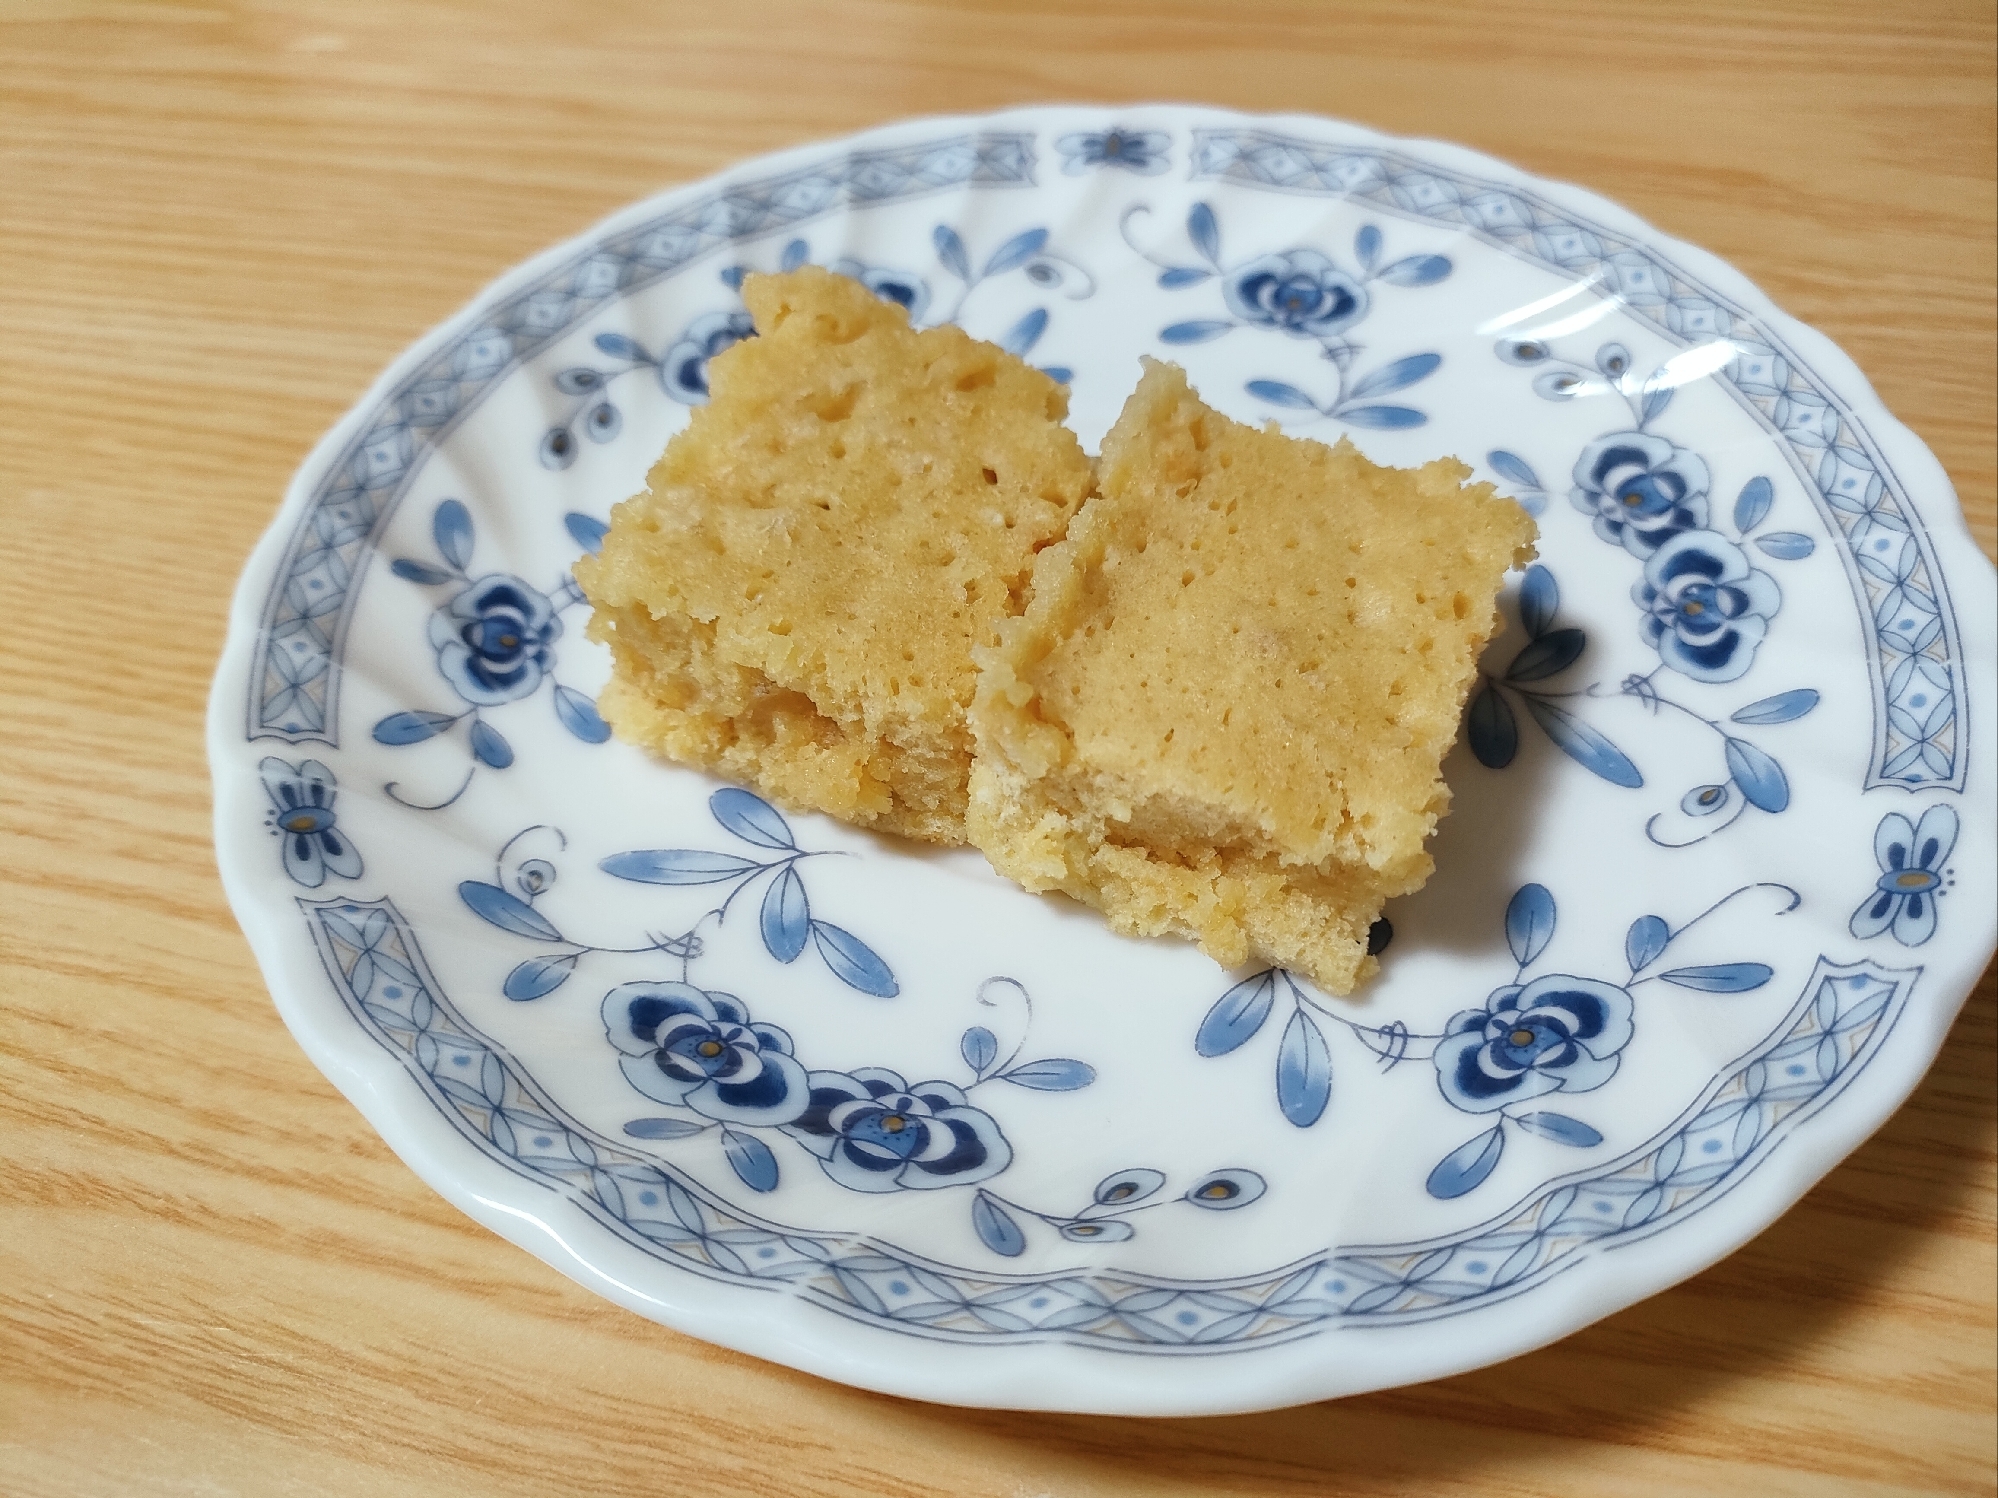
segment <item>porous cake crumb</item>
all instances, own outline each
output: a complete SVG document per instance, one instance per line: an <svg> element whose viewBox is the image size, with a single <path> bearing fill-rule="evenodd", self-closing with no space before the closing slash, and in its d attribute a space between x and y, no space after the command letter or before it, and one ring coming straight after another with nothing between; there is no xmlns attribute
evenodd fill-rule
<svg viewBox="0 0 1998 1498"><path fill-rule="evenodd" d="M1244 426L1204 406L1176 367L1152 362L1103 445L1097 493L1034 564L1030 605L981 656L968 834L998 870L1033 890L1060 890L1100 909L1125 933L1189 935L1224 966L1254 958L1306 974L1327 991L1344 995L1377 968L1366 938L1386 899L1421 887L1433 865L1424 843L1450 801L1439 767L1455 736L1504 573L1532 556L1533 522L1452 459L1405 471L1375 466L1343 439L1336 448Z"/></svg>
<svg viewBox="0 0 1998 1498"><path fill-rule="evenodd" d="M616 506L600 555L580 562L575 575L595 609L588 633L611 647L615 673L599 704L617 733L669 757L755 786L778 801L935 843L961 843L972 741L965 714L974 692L973 648L993 642L999 621L1019 613L1034 552L1059 535L1092 486L1091 463L1063 421L1067 392L1047 375L951 326L912 331L905 310L843 277L810 266L785 275L748 278L742 291L758 332L710 363L711 400L664 450L643 493Z"/></svg>

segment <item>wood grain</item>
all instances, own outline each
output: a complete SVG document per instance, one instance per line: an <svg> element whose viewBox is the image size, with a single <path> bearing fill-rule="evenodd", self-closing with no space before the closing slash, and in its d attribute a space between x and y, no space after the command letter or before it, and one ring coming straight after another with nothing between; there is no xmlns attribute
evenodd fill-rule
<svg viewBox="0 0 1998 1498"><path fill-rule="evenodd" d="M1994 1482L1997 999L1988 973L1915 1100L1787 1217L1720 1267L1538 1354L1454 1380L1268 1416L1150 1422L963 1412L860 1394L690 1342L603 1303L453 1212L399 1163L309 1064L278 1022L214 879L200 720L233 578L302 454L390 358L499 272L629 200L756 153L906 115L1049 100L1174 98L1341 115L1396 133L1453 139L1606 194L1729 260L1846 348L1946 464L1985 550L1994 548L1994 25L1989 3L1836 3L1163 0L1143 10L1099 0L735 0L730 4L181 3L0 0L0 1160L0 1491L10 1495L919 1495L1986 1493Z"/></svg>

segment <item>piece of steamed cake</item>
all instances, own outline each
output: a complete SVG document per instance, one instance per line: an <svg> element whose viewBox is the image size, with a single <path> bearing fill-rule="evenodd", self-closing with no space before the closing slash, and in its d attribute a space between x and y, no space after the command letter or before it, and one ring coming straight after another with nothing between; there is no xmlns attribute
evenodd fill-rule
<svg viewBox="0 0 1998 1498"><path fill-rule="evenodd" d="M781 802L940 844L962 843L972 739L965 717L974 689L973 647L992 643L999 622L1019 612L1034 552L1059 535L1092 486L1092 463L1065 427L1067 392L1045 374L951 326L912 331L906 312L846 278L810 266L784 275L748 277L742 291L758 332L709 364L711 400L667 446L642 493L616 506L600 555L579 562L575 577L596 609L587 632L612 648L615 673L599 704L617 733L671 758L752 785Z"/></svg>
<svg viewBox="0 0 1998 1498"><path fill-rule="evenodd" d="M1228 967L1252 958L1297 970L1339 995L1376 970L1366 938L1386 899L1419 888L1433 867L1424 843L1450 802L1439 765L1453 742L1505 571L1532 556L1533 521L1452 459L1405 471L1375 466L1343 439L1336 448L1242 425L1204 406L1176 367L1151 362L1103 446L1096 494L1034 563L1030 605L981 656L968 834L998 870L1033 890L1061 890L1102 910L1119 931L1187 934Z"/></svg>

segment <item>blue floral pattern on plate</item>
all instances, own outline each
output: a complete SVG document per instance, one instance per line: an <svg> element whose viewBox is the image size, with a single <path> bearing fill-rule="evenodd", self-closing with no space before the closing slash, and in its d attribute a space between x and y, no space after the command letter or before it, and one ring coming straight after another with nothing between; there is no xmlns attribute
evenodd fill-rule
<svg viewBox="0 0 1998 1498"><path fill-rule="evenodd" d="M1869 396L1812 367L1781 318L1736 282L1694 280L1660 241L1579 195L1352 131L1134 108L907 129L758 167L641 208L511 278L403 363L310 465L263 550L216 698L245 704L244 757L217 747L224 871L282 1001L324 1061L367 1076L385 1133L431 1162L482 1221L541 1221L598 1274L614 1253L636 1304L685 1325L712 1301L737 1345L887 1389L983 1399L983 1359L1030 1351L1049 1371L1031 1398L1057 1406L1198 1409L1346 1393L1384 1378L1368 1353L1330 1362L1297 1349L1336 1326L1393 1330L1453 1316L1452 1343L1484 1358L1540 1339L1536 1289L1554 1275L1603 1311L1714 1248L1712 1201L1774 1201L1756 1165L1779 1146L1822 1166L1881 1116L1880 1054L1930 1044L1979 912L1952 884L1984 891L1988 790L1969 776L1975 673L1989 630L1956 611L1989 584L1928 528L1938 483ZM708 360L749 332L736 292L744 272L810 260L852 275L923 323L960 322L1069 380L1085 440L1106 421L1143 351L1175 357L1233 415L1304 420L1398 463L1461 450L1543 520L1542 560L1507 591L1507 627L1468 708L1469 767L1432 888L1391 912L1401 934L1362 1003L1329 1001L1279 972L1221 976L1192 952L1134 946L882 843L658 770L605 736L589 696L602 656L580 635L565 569L705 387ZM1314 1236L1325 1159L1365 1160L1367 1201L1336 1243ZM1786 860L1795 823L1841 854L1804 869ZM293 976L301 911L325 984ZM1436 310L1510 287L1460 327ZM264 754L266 739L323 744L312 760ZM1674 1033L1723 1061L1671 1060ZM1844 629L1853 650L1798 649Z"/></svg>
<svg viewBox="0 0 1998 1498"><path fill-rule="evenodd" d="M604 743L611 733L589 696L553 680L554 645L564 632L560 612L584 600L567 572L547 594L511 573L492 573L473 578L467 571L475 545L475 528L465 504L448 498L437 504L431 530L441 563L399 557L390 568L398 578L421 585L456 589L430 615L427 637L439 673L467 706L463 711L404 710L385 716L374 725L373 738L380 744L397 747L422 743L465 723L472 761L457 789L441 801L426 804L403 801L394 782L385 783L383 792L414 810L440 810L453 804L469 786L479 765L502 771L515 763L512 745L481 711L530 698L550 681L556 717L573 736L586 743ZM578 512L565 517L571 536L593 551L603 535L602 524Z"/></svg>
<svg viewBox="0 0 1998 1498"><path fill-rule="evenodd" d="M1137 253L1159 269L1158 286L1174 292L1218 279L1227 316L1175 322L1159 330L1159 341L1169 347L1210 342L1239 327L1274 332L1317 343L1320 356L1336 371L1336 390L1323 401L1288 381L1259 377L1243 388L1260 402L1364 428L1397 429L1424 425L1428 418L1420 409L1378 400L1429 378L1442 364L1441 354L1426 352L1403 356L1355 378L1348 378L1364 346L1345 336L1373 309L1374 286L1423 287L1445 280L1454 268L1448 256L1416 252L1382 263L1384 237L1378 225L1366 224L1355 235L1352 252L1358 269L1350 272L1318 248L1300 247L1262 254L1228 267L1222 261L1220 221L1210 203L1197 201L1187 215L1186 236L1200 264L1172 262L1136 244L1133 226L1152 212L1147 204L1135 204L1122 215L1119 232Z"/></svg>
<svg viewBox="0 0 1998 1498"><path fill-rule="evenodd" d="M309 890L322 886L329 875L352 880L360 878L365 868L359 850L339 831L335 809L337 782L328 767L311 758L295 764L270 755L259 762L258 769L272 809L266 820L281 842L282 865L289 878Z"/></svg>
<svg viewBox="0 0 1998 1498"><path fill-rule="evenodd" d="M1874 850L1881 871L1874 890L1851 916L1849 928L1853 936L1865 941L1889 932L1904 947L1925 945L1937 932L1939 899L1946 893L1945 869L1960 830L1957 812L1945 803L1928 807L1916 825L1899 812L1889 812L1875 829Z"/></svg>

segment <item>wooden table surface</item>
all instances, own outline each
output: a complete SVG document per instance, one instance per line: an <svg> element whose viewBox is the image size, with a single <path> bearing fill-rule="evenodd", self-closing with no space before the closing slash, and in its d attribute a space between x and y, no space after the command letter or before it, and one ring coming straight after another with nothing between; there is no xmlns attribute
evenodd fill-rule
<svg viewBox="0 0 1998 1498"><path fill-rule="evenodd" d="M392 356L503 270L626 202L756 153L915 114L1041 101L1175 99L1340 115L1395 133L1449 138L1599 191L1726 258L1847 349L1951 472L1986 551L1994 534L1994 29L1991 3L1835 3L1162 0L1147 9L1095 0L732 0L731 4L3 0L0 15L0 1003L0 1492L10 1495L869 1495L1990 1493L1994 1479L1994 990L1987 972L1932 1073L1904 1111L1759 1240L1697 1279L1517 1362L1433 1384L1264 1416L1155 1422L956 1411L859 1393L697 1344L608 1305L456 1213L401 1165L290 1041L221 896L212 861L201 717L234 577L304 452Z"/></svg>

